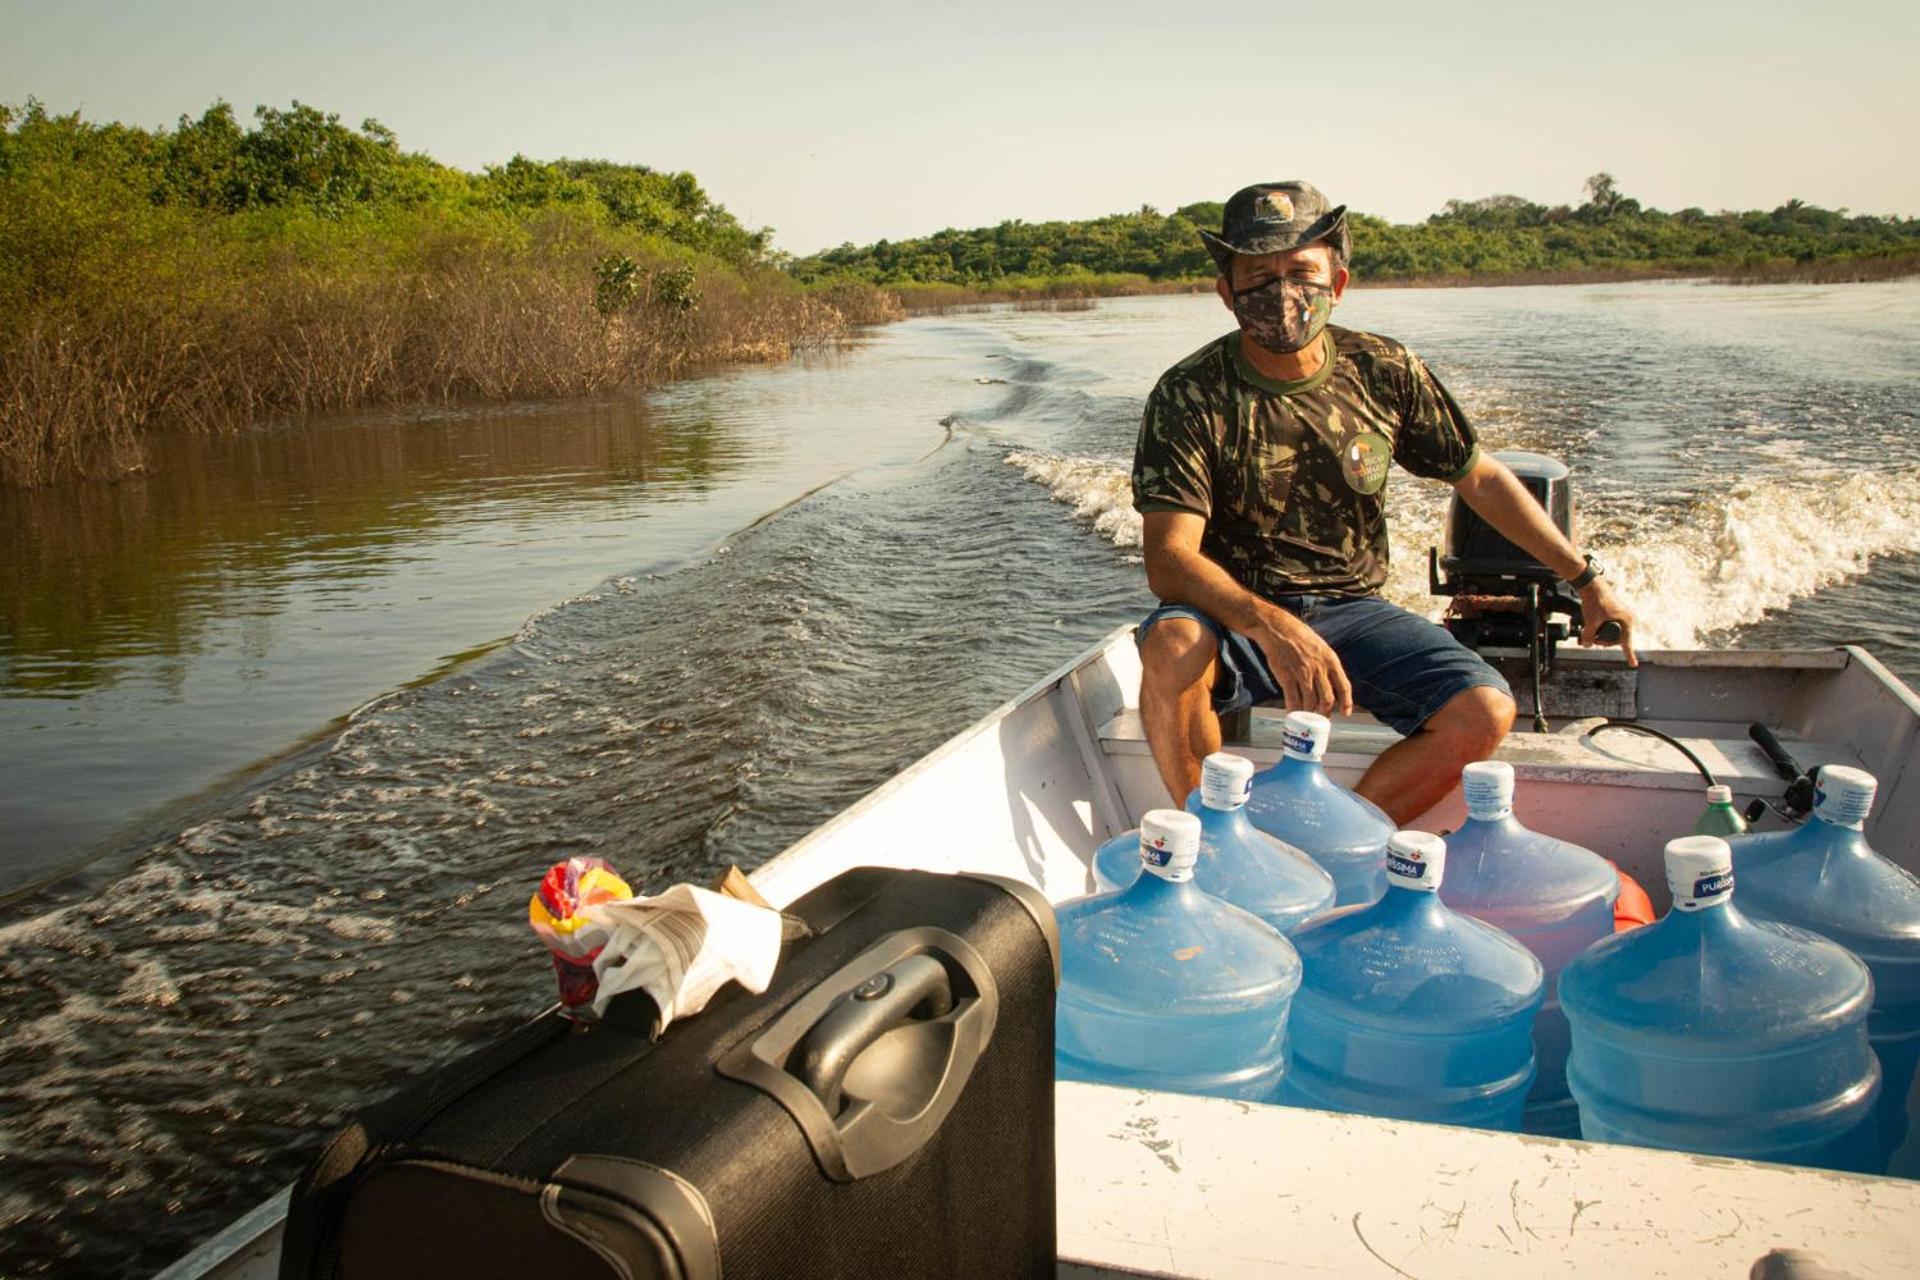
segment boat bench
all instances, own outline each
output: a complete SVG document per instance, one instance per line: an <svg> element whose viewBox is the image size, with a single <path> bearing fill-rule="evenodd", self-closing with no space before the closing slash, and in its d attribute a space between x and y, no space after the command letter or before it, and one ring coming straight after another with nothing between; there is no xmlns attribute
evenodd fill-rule
<svg viewBox="0 0 1920 1280"><path fill-rule="evenodd" d="M1593 721L1575 721L1550 734L1512 731L1494 758L1513 764L1516 778L1697 793L1706 785L1690 762L1667 744L1647 736L1616 730L1592 735ZM1788 788L1758 745L1745 736L1728 736L1731 725L1673 725L1657 721L1648 723L1681 739L1738 797L1779 799ZM1356 778L1380 754L1400 740L1401 734L1367 716L1335 719L1326 764L1337 775L1352 770ZM1282 710L1256 707L1244 732L1227 738L1224 746L1264 767L1280 758ZM1129 707L1100 726L1099 738L1108 757L1149 754L1138 711ZM1801 763L1864 765L1856 754L1839 744L1808 741L1783 730L1775 730L1783 745Z"/></svg>

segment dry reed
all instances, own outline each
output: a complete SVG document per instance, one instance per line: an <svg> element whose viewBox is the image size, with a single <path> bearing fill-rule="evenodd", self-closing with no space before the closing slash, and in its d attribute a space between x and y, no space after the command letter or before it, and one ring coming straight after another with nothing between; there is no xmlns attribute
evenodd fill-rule
<svg viewBox="0 0 1920 1280"><path fill-rule="evenodd" d="M411 271L305 266L289 261L259 264L217 289L191 283L139 293L118 292L113 306L63 303L0 321L0 482L25 487L81 476L112 477L140 469L144 436L168 427L224 431L316 413L395 403L557 397L660 382L718 362L786 359L796 347L844 336L852 326L900 318L898 301L876 288L841 284L809 294L771 271L738 272L711 264L697 272L699 300L690 310L647 301L605 312L596 303L593 246L574 244L516 256L455 251L432 256Z"/></svg>

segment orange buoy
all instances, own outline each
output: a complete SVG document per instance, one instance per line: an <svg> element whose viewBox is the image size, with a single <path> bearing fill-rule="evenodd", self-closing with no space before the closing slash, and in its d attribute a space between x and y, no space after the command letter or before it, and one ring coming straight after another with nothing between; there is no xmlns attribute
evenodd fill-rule
<svg viewBox="0 0 1920 1280"><path fill-rule="evenodd" d="M1651 899L1637 881L1609 860L1620 882L1620 889L1615 905L1615 933L1624 932L1653 922L1656 917Z"/></svg>

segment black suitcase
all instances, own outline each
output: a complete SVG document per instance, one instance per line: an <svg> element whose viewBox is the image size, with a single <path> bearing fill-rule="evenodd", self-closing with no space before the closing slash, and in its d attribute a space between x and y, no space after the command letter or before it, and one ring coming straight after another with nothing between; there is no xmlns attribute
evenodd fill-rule
<svg viewBox="0 0 1920 1280"><path fill-rule="evenodd" d="M638 992L616 998L602 1024L580 1034L554 1011L406 1089L337 1135L295 1187L282 1250L282 1280L358 1280L362 1277L578 1277L1031 1276L1054 1271L1053 1003L1059 948L1051 908L1034 888L994 878L860 867L807 894L790 908L813 932L786 943L772 986L760 997L729 984L702 1013L675 1023L655 1043L653 1002Z"/></svg>

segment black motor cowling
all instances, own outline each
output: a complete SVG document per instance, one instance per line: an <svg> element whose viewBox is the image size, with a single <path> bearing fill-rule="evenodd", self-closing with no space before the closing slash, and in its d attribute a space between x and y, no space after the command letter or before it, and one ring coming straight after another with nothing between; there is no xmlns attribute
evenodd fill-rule
<svg viewBox="0 0 1920 1280"><path fill-rule="evenodd" d="M1537 631L1550 663L1553 644L1569 635L1569 625L1550 621L1548 615L1563 614L1577 620L1580 612L1578 597L1556 574L1498 532L1456 494L1449 501L1444 551L1429 550L1430 588L1434 594L1455 598L1444 624L1469 648L1531 648ZM1573 537L1574 506L1569 467L1552 457L1523 451L1500 451L1493 455L1514 473L1565 536Z"/></svg>
<svg viewBox="0 0 1920 1280"><path fill-rule="evenodd" d="M1512 584L1527 581L1554 582L1556 575L1493 529L1455 494L1449 505L1445 548L1439 566L1461 590L1486 589L1491 595L1511 590ZM1562 533L1572 539L1573 505L1569 468L1555 458L1529 452L1503 451L1492 455L1508 467L1541 505Z"/></svg>
<svg viewBox="0 0 1920 1280"><path fill-rule="evenodd" d="M1578 633L1582 614L1578 595L1554 572L1498 532L1456 494L1449 501L1444 552L1429 548L1430 588L1434 594L1453 597L1443 624L1466 646L1479 650L1519 650L1527 652L1533 680L1533 712L1536 731L1547 731L1539 693L1541 677L1551 669L1556 643ZM1511 470L1563 534L1572 540L1575 516L1569 467L1554 458L1529 452L1501 451L1492 455Z"/></svg>

